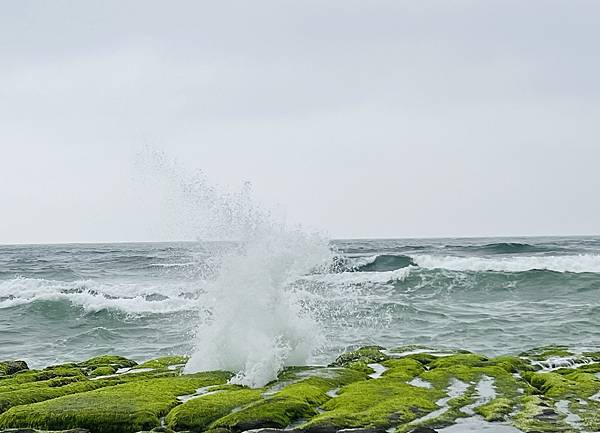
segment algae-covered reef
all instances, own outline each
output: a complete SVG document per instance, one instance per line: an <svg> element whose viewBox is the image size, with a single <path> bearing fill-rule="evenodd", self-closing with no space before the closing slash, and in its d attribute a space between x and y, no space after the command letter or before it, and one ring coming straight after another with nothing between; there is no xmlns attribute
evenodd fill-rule
<svg viewBox="0 0 600 433"><path fill-rule="evenodd" d="M220 371L185 374L181 372L187 358L180 356L163 357L140 364L118 356L101 356L77 363L68 363L31 371L23 361L0 362L0 431L53 431L78 429L101 433L132 433L140 431L237 433L257 429L276 429L306 433L331 433L351 429L375 432L452 432L493 428L498 432L600 432L600 353L573 353L566 347L556 346L533 349L520 354L491 357L465 351L441 351L418 346L408 346L389 349L371 346L344 353L330 366L290 367L284 369L276 380L259 389L252 389L228 383L233 373Z"/></svg>

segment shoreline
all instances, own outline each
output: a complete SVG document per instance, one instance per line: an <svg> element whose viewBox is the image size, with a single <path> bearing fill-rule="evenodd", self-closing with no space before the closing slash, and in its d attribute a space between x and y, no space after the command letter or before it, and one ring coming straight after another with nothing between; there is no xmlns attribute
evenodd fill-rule
<svg viewBox="0 0 600 433"><path fill-rule="evenodd" d="M600 352L573 353L565 346L549 346L524 352L517 356L507 355L492 358L462 350L449 352L414 345L388 349L377 346L369 346L342 354L331 365L288 367L281 371L277 379L260 388L249 388L229 383L234 373L221 371L182 374L185 356L168 356L140 363L115 355L100 356L81 362L55 365L31 371L23 361L0 362L0 432L20 430L60 431L77 429L98 433L132 433L143 431L238 433L258 429L283 430L310 433L332 433L348 430L377 433L486 431L503 433L526 432L591 432L600 430Z"/></svg>

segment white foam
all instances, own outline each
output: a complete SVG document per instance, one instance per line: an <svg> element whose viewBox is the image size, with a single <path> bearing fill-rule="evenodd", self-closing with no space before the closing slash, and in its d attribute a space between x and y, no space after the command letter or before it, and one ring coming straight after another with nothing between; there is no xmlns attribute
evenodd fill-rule
<svg viewBox="0 0 600 433"><path fill-rule="evenodd" d="M0 309L7 308L39 301L65 301L82 308L87 312L95 312L103 310L116 310L131 314L154 313L170 313L190 310L190 301L182 293L181 285L172 285L164 284L154 287L138 284L117 284L105 283L92 280L84 280L69 282L31 278L15 278L0 282ZM162 295L160 299L154 300L147 298L158 293ZM190 288L190 290L197 290L197 288Z"/></svg>
<svg viewBox="0 0 600 433"><path fill-rule="evenodd" d="M488 258L484 257L463 257L449 256L419 255L413 256L413 260L419 267L431 269L444 269L460 271L494 271L519 272L536 269L578 273L587 272L600 272L600 255L594 254L578 254L580 255L548 256L521 256Z"/></svg>
<svg viewBox="0 0 600 433"><path fill-rule="evenodd" d="M340 285L365 284L380 284L391 283L395 281L404 281L410 274L412 266L406 267L391 271L371 272L346 272L330 274L313 274L300 277L303 280L309 280Z"/></svg>
<svg viewBox="0 0 600 433"><path fill-rule="evenodd" d="M581 356L576 357L570 356L564 357L556 356L552 356L545 360L540 361L534 360L530 360L532 365L536 365L540 367L545 371L552 371L557 370L563 368L577 368L582 366L596 363L593 359Z"/></svg>

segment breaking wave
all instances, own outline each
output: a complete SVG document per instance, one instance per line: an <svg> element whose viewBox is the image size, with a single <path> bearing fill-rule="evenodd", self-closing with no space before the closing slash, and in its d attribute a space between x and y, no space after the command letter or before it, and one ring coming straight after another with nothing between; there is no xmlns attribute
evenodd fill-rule
<svg viewBox="0 0 600 433"><path fill-rule="evenodd" d="M30 278L16 278L0 282L0 310L30 304L52 301L65 303L83 309L85 313L92 313L104 310L111 310L131 314L165 314L190 310L190 299L198 294L184 290L180 285L162 285L158 287L152 287L136 284L117 284L101 283L89 280L70 282ZM189 286L187 290L196 290Z"/></svg>
<svg viewBox="0 0 600 433"><path fill-rule="evenodd" d="M600 255L594 254L577 254L579 255L529 256L503 257L468 257L421 255L413 256L413 260L420 268L437 269L445 269L457 271L472 271L481 272L488 271L521 272L532 270L545 270L559 272L583 273L585 272L596 273L600 272Z"/></svg>

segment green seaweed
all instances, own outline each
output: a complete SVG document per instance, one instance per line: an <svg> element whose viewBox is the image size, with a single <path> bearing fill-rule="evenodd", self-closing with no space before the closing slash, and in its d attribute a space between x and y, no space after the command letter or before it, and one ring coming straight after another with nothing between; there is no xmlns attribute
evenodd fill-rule
<svg viewBox="0 0 600 433"><path fill-rule="evenodd" d="M409 422L424 414L437 409L437 405L433 402L444 395L438 390L414 387L403 382L394 377L383 377L376 380L361 381L350 384L341 389L338 397L327 401L322 407L326 412L315 417L299 428L306 429L314 429L333 428L337 429L362 427L367 428L388 427L392 425Z"/></svg>
<svg viewBox="0 0 600 433"><path fill-rule="evenodd" d="M534 389L535 393L543 394L548 397L559 398L578 397L583 398L588 397L600 391L600 380L593 374L579 371L575 369L563 369L559 372L535 372L537 373L527 372L523 373L523 377Z"/></svg>
<svg viewBox="0 0 600 433"><path fill-rule="evenodd" d="M28 370L29 369L27 365L24 361L0 361L0 376L12 375L19 372Z"/></svg>
<svg viewBox="0 0 600 433"><path fill-rule="evenodd" d="M138 364L134 361L121 356L113 355L104 355L102 356L98 356L79 363L76 365L79 367L91 370L93 370L99 367L108 366L112 366L118 368L130 368L135 366Z"/></svg>
<svg viewBox="0 0 600 433"><path fill-rule="evenodd" d="M132 368L135 369L165 369L171 366L178 366L187 363L189 358L186 356L174 355L166 356L148 361L147 361Z"/></svg>
<svg viewBox="0 0 600 433"><path fill-rule="evenodd" d="M235 432L258 428L283 428L294 422L316 416L318 406L332 399L326 392L357 381L365 381L366 375L349 369L337 368L325 370L326 374L319 374L319 370L314 369L296 372L295 377L301 375L312 374L312 376L288 383L276 393L263 394L264 398L252 403L245 407L218 420L211 425L211 429L223 428ZM290 379L288 374L285 379Z"/></svg>
<svg viewBox="0 0 600 433"><path fill-rule="evenodd" d="M260 399L262 390L241 388L234 388L229 390L218 391L217 393L199 397L188 401L183 404L176 407L170 412L166 418L167 427L176 430L205 431L210 424L227 415L233 410Z"/></svg>
<svg viewBox="0 0 600 433"><path fill-rule="evenodd" d="M102 366L96 368L89 373L90 378L91 377L95 377L111 375L116 373L117 369L116 367L110 366Z"/></svg>
<svg viewBox="0 0 600 433"><path fill-rule="evenodd" d="M513 424L519 429L525 432L556 433L557 432L573 432L572 428L564 422L564 416L558 414L552 408L552 402L540 396L534 395L524 397L519 401L520 409L516 415L512 419Z"/></svg>
<svg viewBox="0 0 600 433"><path fill-rule="evenodd" d="M495 421L501 421L505 419L507 415L511 413L514 406L514 401L508 398L500 397L501 398L496 398L489 402L477 407L473 410L480 415L488 422Z"/></svg>
<svg viewBox="0 0 600 433"><path fill-rule="evenodd" d="M7 411L12 407L41 402L59 397L93 390L107 386L107 383L99 381L81 381L71 378L59 378L46 381L30 383L28 386L13 390L0 391L0 413Z"/></svg>
<svg viewBox="0 0 600 433"><path fill-rule="evenodd" d="M127 433L144 430L149 430L160 425L160 417L164 416L178 404L177 396L194 393L198 387L220 384L229 379L230 374L222 372L208 372L194 375L166 378L141 380L47 400L42 402L13 407L0 416L0 428L21 428L26 427L47 430L62 430L76 428L85 428L98 433ZM87 384L94 384L100 381L88 381Z"/></svg>
<svg viewBox="0 0 600 433"><path fill-rule="evenodd" d="M520 353L520 357L526 357L532 360L537 361L543 361L549 358L554 357L568 357L573 355L573 352L570 351L567 346L557 345L551 345L539 347Z"/></svg>
<svg viewBox="0 0 600 433"><path fill-rule="evenodd" d="M534 364L553 356L573 356L564 345L538 348L518 356L488 357L465 351L454 351L450 356L424 352L403 355L404 350L385 352L380 346L367 346L342 355L329 367L310 366L286 367L277 379L258 390L227 384L230 373L216 371L182 376L179 366L188 360L182 356L165 356L139 364L119 356L99 356L83 362L54 365L42 370L26 370L0 376L0 428L33 428L41 430L87 429L94 433L129 433L152 430L166 432L184 431L220 433L234 433L257 428L291 428L312 433L323 433L352 428L377 430L395 428L398 433L429 427L437 428L454 424L458 418L472 416L473 411L489 422L510 421L523 432L573 432L578 429L568 424L560 406L567 403L570 411L580 416L582 428L588 431L600 431L600 402L595 400L600 393L600 363L590 363L573 368L562 368L549 372L540 371ZM479 381L493 381L495 396L477 395ZM369 378L372 363L379 363L386 368L379 378ZM465 390L461 395L449 394L457 380L465 383ZM589 361L600 359L595 351L576 356ZM410 385L415 378L427 381L431 388ZM115 374L119 368L131 368L125 374ZM445 409L423 418L440 408L442 397ZM198 388L205 388L206 395L196 395ZM193 396L182 404L180 396Z"/></svg>
<svg viewBox="0 0 600 433"><path fill-rule="evenodd" d="M337 358L331 365L341 367L346 367L355 363L365 364L382 362L391 358L380 351L385 349L379 346L366 346L356 350L344 353Z"/></svg>

